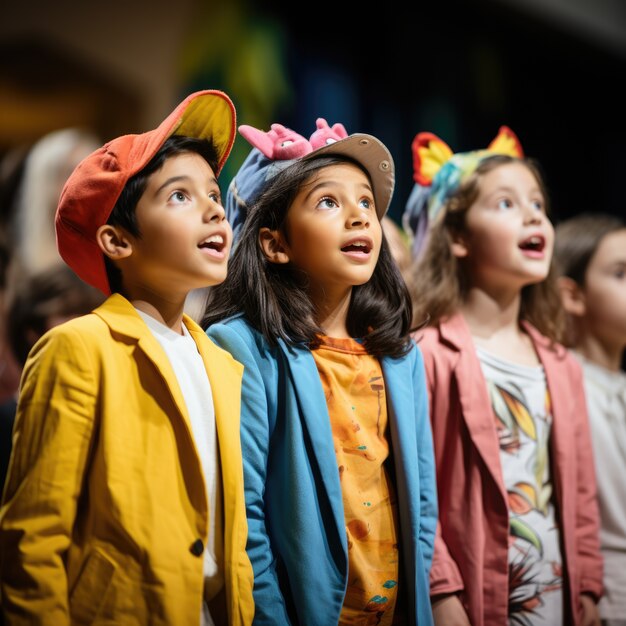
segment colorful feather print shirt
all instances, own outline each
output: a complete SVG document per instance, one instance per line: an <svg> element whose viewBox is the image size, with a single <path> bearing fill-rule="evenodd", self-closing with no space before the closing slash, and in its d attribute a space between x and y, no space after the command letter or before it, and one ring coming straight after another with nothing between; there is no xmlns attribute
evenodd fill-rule
<svg viewBox="0 0 626 626"><path fill-rule="evenodd" d="M509 626L551 626L563 624L563 601L562 562L559 531L556 521L552 481L550 473L549 444L552 421L549 395L542 366L526 366L504 360L477 347L478 356L487 384L495 419L495 425L499 441L501 466L508 497L509 517Z"/></svg>
<svg viewBox="0 0 626 626"><path fill-rule="evenodd" d="M327 403L342 490L348 546L349 568L347 590L339 622L340 626L353 625L394 624L399 574L398 528L396 492L389 473L390 452L387 437L387 412L384 382L379 361L367 353L364 347L356 340L322 337L322 345L312 352L319 372Z"/></svg>

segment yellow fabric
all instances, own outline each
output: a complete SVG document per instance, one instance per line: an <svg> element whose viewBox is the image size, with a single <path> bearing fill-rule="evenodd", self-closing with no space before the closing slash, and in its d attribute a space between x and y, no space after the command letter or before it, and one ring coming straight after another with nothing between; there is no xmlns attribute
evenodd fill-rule
<svg viewBox="0 0 626 626"><path fill-rule="evenodd" d="M454 154L447 144L438 138L433 137L426 146L420 146L418 150L421 161L421 173L424 179L430 183L436 174L441 168Z"/></svg>
<svg viewBox="0 0 626 626"><path fill-rule="evenodd" d="M508 128L502 127L499 131L498 135L492 140L487 149L490 152L516 157L523 158L523 152L516 136L511 133Z"/></svg>
<svg viewBox="0 0 626 626"><path fill-rule="evenodd" d="M191 101L183 114L180 124L173 134L209 139L212 141L217 150L220 163L224 157L230 150L234 130L233 125L233 112L230 103L225 99L214 94L207 94L196 98Z"/></svg>
<svg viewBox="0 0 626 626"><path fill-rule="evenodd" d="M54 328L37 343L26 364L14 432L14 446L0 514L0 585L6 621L13 625L126 624L160 626L184 626L199 624L203 591L203 558L190 550L196 540L207 541L208 515L204 482L181 392L166 354L128 301L114 294L95 312ZM184 320L204 359L214 396L224 498L225 562L225 589L230 624L249 625L253 619L252 570L245 549L247 534L239 428L240 390L243 367L211 342L189 317Z"/></svg>
<svg viewBox="0 0 626 626"><path fill-rule="evenodd" d="M349 570L347 591L339 624L392 624L395 605L399 571L397 538L398 528L395 492L385 464L390 452L387 437L387 414L384 382L379 361L367 353L361 344L351 339L337 339L324 337L322 345L313 352L327 402L341 483L348 544Z"/></svg>

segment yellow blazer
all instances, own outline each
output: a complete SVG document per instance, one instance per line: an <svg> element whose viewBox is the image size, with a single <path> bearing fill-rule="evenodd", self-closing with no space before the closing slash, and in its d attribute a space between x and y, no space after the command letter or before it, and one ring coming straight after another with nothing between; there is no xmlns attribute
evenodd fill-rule
<svg viewBox="0 0 626 626"><path fill-rule="evenodd" d="M207 536L209 514L203 476L182 394L164 351L130 303L120 295L114 295L92 313L52 329L34 346L24 370L14 431L13 451L0 512L0 600L7 624L48 624L52 626L79 624L190 626L200 624L203 589L203 545ZM199 326L185 315L184 322L202 354L214 396L224 500L225 601L230 625L250 625L254 614L252 569L245 550L247 537L239 424L242 365L210 341Z"/></svg>

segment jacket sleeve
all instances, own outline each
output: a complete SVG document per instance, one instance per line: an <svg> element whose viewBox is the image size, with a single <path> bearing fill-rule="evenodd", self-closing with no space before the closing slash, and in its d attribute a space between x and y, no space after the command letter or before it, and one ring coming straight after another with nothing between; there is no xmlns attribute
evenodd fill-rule
<svg viewBox="0 0 626 626"><path fill-rule="evenodd" d="M270 538L266 527L264 498L271 431L268 397L268 385L278 386L265 354L265 361L250 335L245 339L243 334L227 324L216 324L207 329L207 334L217 345L231 353L235 359L244 365L241 405L241 432L248 538L246 549L254 571L254 589L255 615L253 623L259 625L290 624L276 572L276 560L273 554Z"/></svg>
<svg viewBox="0 0 626 626"><path fill-rule="evenodd" d="M464 589L463 579L458 566L452 557L442 536L440 523L437 521L435 530L433 559L430 574L430 586L431 596L459 592ZM426 381L427 401L433 435L436 431L437 395L444 395L447 399L449 396L449 372L445 372L446 376L437 375L434 359L429 348L430 338L427 337L422 345ZM446 423L446 419L440 419L441 423ZM435 469L438 463L435 459ZM437 384L444 386L438 388Z"/></svg>
<svg viewBox="0 0 626 626"><path fill-rule="evenodd" d="M70 623L67 579L64 560L72 539L75 518L93 435L96 408L95 393L97 377L94 373L92 352L77 333L68 330L57 332L58 328L44 336L32 350L24 370L14 430L12 454L0 512L0 584L3 611L6 623L60 626Z"/></svg>
<svg viewBox="0 0 626 626"><path fill-rule="evenodd" d="M427 386L423 360L421 350L416 345L415 349L417 356L415 364L414 378L416 418L420 488L420 543L426 569L425 573L428 580L432 563L438 514L435 472L435 465L431 425L429 417Z"/></svg>
<svg viewBox="0 0 626 626"><path fill-rule="evenodd" d="M588 593L598 599L603 595L603 566L599 538L599 511L597 497L596 478L589 422L581 368L578 363L572 361L575 372L570 376L572 393L576 396L574 403L576 424L577 467L576 542L578 553L580 577L580 593Z"/></svg>

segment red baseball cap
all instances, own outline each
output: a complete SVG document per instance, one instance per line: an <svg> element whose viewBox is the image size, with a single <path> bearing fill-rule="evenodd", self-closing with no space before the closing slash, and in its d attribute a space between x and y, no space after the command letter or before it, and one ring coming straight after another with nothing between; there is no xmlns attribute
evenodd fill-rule
<svg viewBox="0 0 626 626"><path fill-rule="evenodd" d="M106 223L127 181L146 166L170 136L179 135L211 140L217 152L218 161L216 177L220 172L233 146L236 130L236 113L233 103L225 93L217 90L204 90L189 94L156 129L140 134L125 135L112 140L85 158L73 171L62 190L55 220L57 244L60 255L80 278L107 295L111 293L106 272L103 253L97 243L96 234L98 228Z"/></svg>

